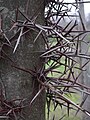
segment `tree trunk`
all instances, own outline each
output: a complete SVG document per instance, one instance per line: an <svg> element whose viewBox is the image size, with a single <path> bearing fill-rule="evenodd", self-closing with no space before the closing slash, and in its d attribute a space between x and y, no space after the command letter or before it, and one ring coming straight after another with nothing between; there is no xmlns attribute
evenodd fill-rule
<svg viewBox="0 0 90 120"><path fill-rule="evenodd" d="M39 84L35 78L28 73L19 70L12 67L13 64L14 63L9 60L5 59L0 59L0 69L1 75L0 73L1 81L5 87L4 91L6 96L6 100L11 101L15 99L24 99L23 104L26 105L31 101L34 96L39 90ZM3 49L12 60L13 61L16 63L14 64L21 68L33 70L36 69L36 70L40 70L43 65L43 59L42 61L39 57L41 53L41 51L44 51L44 42L42 36L39 37L35 43L33 41L35 38L37 34L37 33L32 30L29 31L31 32L29 32L23 36L18 47L15 53L13 53L13 49L5 46ZM2 14L4 21L4 25L3 25L5 30L8 29L9 31L11 25L10 20L13 18L15 18L15 10L17 7L25 13L26 8L27 10L27 14L29 18L31 18L36 15L38 14L38 16L36 22L37 24L41 24L44 25L44 0L6 0L2 0L1 2L0 0L0 8L4 7L4 12L2 12ZM43 90L42 92L32 104L31 106L29 105L22 110L20 116L18 114L18 118L20 118L20 120L22 120L22 115L25 119L26 120L45 120L45 91ZM15 45L16 42L12 41L12 45L16 46ZM16 102L14 102L18 105L20 101ZM21 15L22 19L25 19L22 17ZM27 1L28 1L28 5L27 2Z"/></svg>
<svg viewBox="0 0 90 120"><path fill-rule="evenodd" d="M90 67L89 69L90 65L90 64L87 65L83 68L87 71L83 71L81 75L81 83L84 84L89 87L90 85ZM84 5L83 3L79 5L79 10L82 20L84 24L85 29L87 30L86 22L85 18ZM86 55L87 55L89 51L88 52L89 46L89 45L83 42L81 42L80 48L81 46L80 50L81 48L81 53L85 54ZM83 106L83 108L87 110L89 113L90 111L90 96L88 96ZM90 120L90 117L83 113L82 118L82 120ZM84 64L88 61L85 59L81 58L80 61L81 66L83 66L83 64ZM84 100L87 95L82 92L82 102ZM85 42L88 42L88 33L87 33L85 38L84 39ZM82 23L80 26L82 27L79 29L83 30ZM83 2L83 0L79 0L82 2Z"/></svg>

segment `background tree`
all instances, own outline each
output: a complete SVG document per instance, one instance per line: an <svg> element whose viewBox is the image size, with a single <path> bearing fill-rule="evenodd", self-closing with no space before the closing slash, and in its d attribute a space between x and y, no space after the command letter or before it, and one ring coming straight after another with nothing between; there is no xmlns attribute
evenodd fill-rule
<svg viewBox="0 0 90 120"><path fill-rule="evenodd" d="M86 29L86 31L90 30L86 27L89 27L86 25L86 21L84 7L84 2L83 4L84 1L83 0L79 1L83 3L79 5L79 10L81 17L82 20L81 21L80 30L81 28L84 32ZM88 86L90 85L89 78L90 80L89 74L90 76L90 68L89 70L90 64L89 64L85 67L86 71L82 72L81 79L82 84L84 84ZM87 32L86 35L84 39L85 43L83 42L82 41L80 46L81 48L81 53L85 54L86 55L90 54L89 53L89 43L88 43L89 39L89 35ZM84 103L82 104L84 104L84 108L88 110L90 113L90 105L89 107L90 101L89 103L90 99L90 96L87 95L83 93L82 92L83 100L81 100L86 102ZM83 120L89 120L90 118L89 116L86 116L85 113L82 117ZM86 59L80 59L80 63L81 65L87 61ZM88 44L86 44L87 42ZM86 101L85 100L86 98Z"/></svg>

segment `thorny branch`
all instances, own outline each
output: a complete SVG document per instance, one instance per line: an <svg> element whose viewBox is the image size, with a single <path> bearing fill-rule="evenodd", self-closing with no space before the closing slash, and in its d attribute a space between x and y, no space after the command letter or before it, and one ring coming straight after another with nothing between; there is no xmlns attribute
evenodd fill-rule
<svg viewBox="0 0 90 120"><path fill-rule="evenodd" d="M17 8L16 13L16 21L13 20L14 24L11 28L9 32L14 30L13 29L13 28L17 28L17 30L15 34L9 39L8 39L1 26L2 22L1 17L0 18L0 53L1 53L3 53L6 58L5 58L0 54L0 59L6 59L10 60L13 64L12 67L16 68L17 70L21 70L31 75L36 78L36 79L42 87L41 88L31 101L25 106L23 106L23 100L18 100L20 103L18 106L14 104L17 100L7 101L4 97L2 90L1 89L0 98L0 104L3 106L0 106L0 118L8 118L12 117L16 119L17 114L20 114L21 110L29 105L32 105L33 101L37 98L43 89L45 89L47 94L47 98L48 116L49 114L49 109L51 101L52 101L56 104L55 108L55 110L58 105L62 106L66 106L68 109L68 115L69 113L70 105L73 105L77 110L76 115L79 110L90 116L89 112L83 108L83 105L85 101L83 101L78 105L76 104L65 95L69 94L73 94L72 93L80 91L86 93L84 94L90 95L89 91L90 91L89 87L78 82L80 74L81 76L82 71L85 71L85 66L89 63L90 59L90 56L83 54L85 53L80 53L78 45L80 41L84 42L83 40L79 38L81 36L85 34L90 31L82 30L77 30L78 25L77 20L77 16L79 19L80 13L76 16L69 13L72 10L68 8L69 3L77 9L77 4L82 4L82 2L67 3L63 0L60 2L57 0L51 0L47 1L46 0L45 16L45 20L46 24L44 26L36 23L35 21L37 18L37 16L32 16L35 18L31 19L24 13ZM15 47L13 49L13 54L15 53L18 48L19 45L22 37L32 29L32 30L38 33L34 40L33 39L34 44L38 39L38 37L42 35L46 46L46 50L44 51L35 51L37 52L41 52L40 58L46 59L45 60L45 69L41 68L41 71L32 70L28 70L23 68L18 67L8 56L3 49L4 46L12 47L11 43L13 42L11 41L16 41ZM87 60L85 64L83 66L79 67L79 63L77 57L79 58L83 58ZM67 17L68 17L70 21L65 24L67 25L62 26L62 18L63 20ZM24 17L25 21L22 21L18 20L19 13ZM74 20L70 17L74 17L75 21L75 22L72 21ZM25 32L24 28L28 28ZM78 71L78 74L76 74L76 71ZM83 90L80 88L84 88ZM27 9L26 12L27 14Z"/></svg>

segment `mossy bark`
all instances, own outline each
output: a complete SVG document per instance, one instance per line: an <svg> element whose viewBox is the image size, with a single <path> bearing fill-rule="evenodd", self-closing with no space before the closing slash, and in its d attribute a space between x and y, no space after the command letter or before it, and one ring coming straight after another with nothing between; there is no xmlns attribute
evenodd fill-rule
<svg viewBox="0 0 90 120"><path fill-rule="evenodd" d="M20 99L24 99L24 104L27 105L27 104L38 91L39 89L39 85L38 83L30 74L23 71L21 71L12 67L13 64L14 63L7 59L0 59L0 67L1 77L4 87L5 85L6 99L9 100ZM38 71L43 65L43 59L42 61L39 57L41 53L41 51L44 51L44 42L42 36L39 37L35 43L33 41L37 34L34 31L30 30L30 32L29 32L23 37L22 38L18 47L15 53L13 53L13 48L10 48L5 46L4 49L4 50L10 58L14 61L17 66L25 69L29 69L34 70L35 67ZM23 109L22 114L25 119L26 120L45 120L45 91L43 91L37 98L33 103L32 105L27 107ZM10 28L11 22L9 21L13 18L15 18L15 12L14 12L17 7L19 8L25 12L26 8L27 8L26 4L28 0L2 0L0 4L0 7L4 7L6 11L7 12L2 13L2 15L4 19L4 24L3 26L5 30L9 30ZM43 1L45 0L29 0L28 5L27 14L29 18L34 18L38 13L38 16L36 22L37 24L41 24L44 25L44 5ZM12 46L15 42L12 41ZM5 55L4 57L6 57Z"/></svg>

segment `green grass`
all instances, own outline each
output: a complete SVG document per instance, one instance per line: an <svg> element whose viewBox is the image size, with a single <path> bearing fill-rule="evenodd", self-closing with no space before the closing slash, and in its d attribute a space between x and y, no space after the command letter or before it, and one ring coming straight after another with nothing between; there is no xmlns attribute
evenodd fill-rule
<svg viewBox="0 0 90 120"><path fill-rule="evenodd" d="M54 120L59 120L62 116L66 115L65 116L62 120L80 120L80 116L82 115L78 114L80 115L75 116L76 111L74 110L70 110L70 113L68 117L67 112L67 108L63 107L62 106L62 110L60 106L59 105L55 111L54 110L53 103L51 103L50 110L50 119L48 120L53 120L53 117L55 114L55 119ZM65 96L77 104L79 104L80 100L80 94L76 93L74 94L66 94ZM58 72L64 73L65 69L66 68L62 65L60 67L53 69L56 71L60 71ZM60 73L49 72L47 76L52 77L56 77L60 76ZM52 60L47 63L49 64L46 64L46 69L48 69L53 62L53 60ZM65 62L65 58L63 57L60 62L63 63ZM47 109L46 112L47 114ZM55 62L54 63L55 65Z"/></svg>
<svg viewBox="0 0 90 120"><path fill-rule="evenodd" d="M49 72L48 75L50 77L54 77L52 76L56 77L59 76L63 73L65 69L64 65L60 65L60 66L54 69L53 70L53 71L57 71L61 72L61 74L56 72ZM48 69L51 65L53 62L54 62L53 66L54 65L57 63L55 62L52 60L47 63L49 64L46 64L46 69ZM62 58L61 61L61 63L64 63L64 58ZM58 63L58 65L59 65L59 64Z"/></svg>
<svg viewBox="0 0 90 120"><path fill-rule="evenodd" d="M71 94L66 94L67 98L68 98L72 101L77 104L79 104L81 97L80 99L80 94L78 93L73 93Z"/></svg>
<svg viewBox="0 0 90 120"><path fill-rule="evenodd" d="M81 118L81 113L79 112L75 117L76 110L70 109L69 113L69 117L68 114L68 109L65 107L63 105L62 109L61 106L58 105L56 109L55 110L54 112L54 104L55 103L51 102L50 107L50 116L49 120L53 120L53 117L55 114L55 119L54 120L59 120L61 117L65 115L65 117L61 120L81 120L80 116ZM74 102L74 103L79 104L81 98L79 93L74 93L70 94L66 94L65 96ZM70 107L74 107L72 108L77 109L75 107L70 105ZM47 107L47 106L46 105L46 107ZM47 113L47 110L46 111ZM46 114L46 116L47 116L47 115ZM48 120L48 119L47 118L47 120Z"/></svg>
<svg viewBox="0 0 90 120"><path fill-rule="evenodd" d="M53 117L55 114L55 119L54 120L58 120L63 117L63 116L65 117L61 120L81 120L80 115L81 117L81 113L78 113L76 117L75 115L76 111L71 109L70 108L69 115L68 117L68 111L66 107L62 107L62 109L59 105L55 110L54 112L54 107L52 102L51 101L50 110L50 116L49 120L53 120ZM76 94L72 94L72 96L68 96L68 98L72 100L73 102L78 103L78 102L80 98L80 96ZM71 105L70 107L72 107ZM46 110L46 112L47 112L47 111ZM46 114L46 116L47 116L47 115ZM65 115L66 116L64 116L64 115ZM47 120L48 120L48 119L47 118Z"/></svg>
<svg viewBox="0 0 90 120"><path fill-rule="evenodd" d="M69 117L67 113L67 108L63 107L62 109L59 107L58 106L54 112L53 109L53 105L51 105L50 112L50 116L49 120L53 120L53 117L55 114L55 119L54 120L58 120L63 117L63 116L65 117L61 120L80 120L80 116L79 115L75 116L75 112L76 114L75 110L70 110ZM64 115L65 115L66 116L64 116ZM48 119L47 118L47 120L48 120Z"/></svg>

